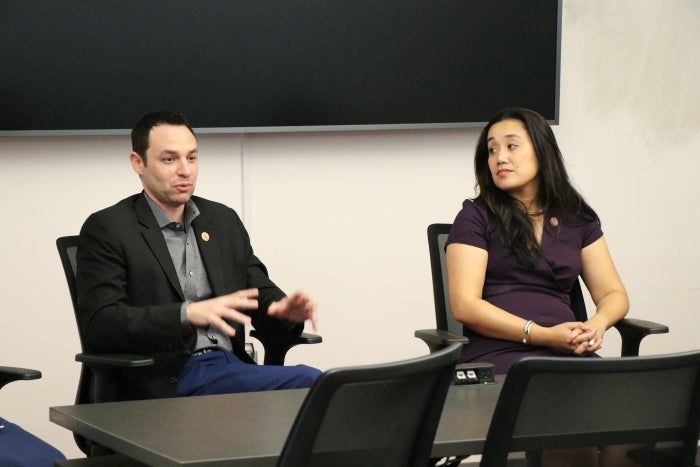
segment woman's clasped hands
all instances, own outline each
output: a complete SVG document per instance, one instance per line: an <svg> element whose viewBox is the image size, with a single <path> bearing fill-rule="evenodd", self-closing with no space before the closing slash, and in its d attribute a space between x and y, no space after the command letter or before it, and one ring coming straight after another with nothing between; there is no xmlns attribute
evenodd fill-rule
<svg viewBox="0 0 700 467"><path fill-rule="evenodd" d="M596 352L602 347L604 331L588 323L578 322L567 322L551 327L542 329L541 341L536 344L553 348L565 354L583 355Z"/></svg>

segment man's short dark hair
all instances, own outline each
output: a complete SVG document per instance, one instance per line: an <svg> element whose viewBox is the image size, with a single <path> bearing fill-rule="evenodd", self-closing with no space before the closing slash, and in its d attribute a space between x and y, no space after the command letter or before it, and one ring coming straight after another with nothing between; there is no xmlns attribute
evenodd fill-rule
<svg viewBox="0 0 700 467"><path fill-rule="evenodd" d="M186 126L194 135L194 131L182 113L170 111L153 111L147 113L138 119L134 125L131 132L132 150L141 156L146 165L146 153L149 146L149 137L151 129L156 126L165 124L166 125Z"/></svg>

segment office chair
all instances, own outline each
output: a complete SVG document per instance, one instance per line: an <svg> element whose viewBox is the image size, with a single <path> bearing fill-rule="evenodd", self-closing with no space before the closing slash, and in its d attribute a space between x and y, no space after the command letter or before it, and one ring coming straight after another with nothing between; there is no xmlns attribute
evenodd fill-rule
<svg viewBox="0 0 700 467"><path fill-rule="evenodd" d="M453 344L447 348L423 357L393 363L333 369L324 372L309 391L294 422L278 462L278 467L335 466L402 467L427 465L455 364L460 354L461 345Z"/></svg>
<svg viewBox="0 0 700 467"><path fill-rule="evenodd" d="M680 443L672 463L651 465L695 466L700 418L700 351L683 353L652 356L601 358L553 357L529 357L515 363L507 375L494 412L482 454L481 466L488 467L506 466L507 452L609 445L666 442ZM637 452L644 457L644 450Z"/></svg>
<svg viewBox="0 0 700 467"><path fill-rule="evenodd" d="M436 322L437 328L433 329L415 330L415 336L423 340L428 346L431 352L444 347L452 342L468 343L468 339L463 334L463 325L454 318L450 305L447 273L445 261L445 247L451 224L430 224L427 229L431 267ZM634 356L639 355L639 349L642 339L649 334L667 333L669 329L664 325L639 319L623 318L615 326L622 338L621 349L621 356ZM577 321L585 322L588 318L580 282L578 280L570 294L571 304Z"/></svg>
<svg viewBox="0 0 700 467"><path fill-rule="evenodd" d="M82 363L75 403L80 404L98 402L107 402L116 400L117 388L117 376L120 369L148 366L154 364L154 359L147 356L124 354L107 354L87 353L83 351L75 356L75 360ZM56 243L68 286L77 324L77 294L76 281L78 236L65 236L57 238ZM287 351L293 346L301 344L314 344L322 342L322 337L304 332L291 346L281 345L272 339L268 340L258 334L255 330L251 330L250 335L260 340L265 350L264 365L283 365ZM102 449L79 435L74 435L78 447L88 456L103 454ZM234 338L239 340L240 344L247 349L252 349L251 345L246 344L243 330L240 325L236 325L238 331ZM78 326L81 349L85 349L84 340L79 324ZM255 355L255 350L250 350L251 357Z"/></svg>
<svg viewBox="0 0 700 467"><path fill-rule="evenodd" d="M47 467L52 466L55 461L65 459L62 453L52 446L19 426L0 417L0 464L4 467L19 467L24 466ZM13 381L26 380L32 380L41 378L41 371L23 368L1 366L0 371L0 388Z"/></svg>

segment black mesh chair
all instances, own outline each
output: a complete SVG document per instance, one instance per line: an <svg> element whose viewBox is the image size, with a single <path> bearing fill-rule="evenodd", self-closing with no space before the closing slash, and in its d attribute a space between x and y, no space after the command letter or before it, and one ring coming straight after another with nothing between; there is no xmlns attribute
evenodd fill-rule
<svg viewBox="0 0 700 467"><path fill-rule="evenodd" d="M120 369L146 366L154 364L154 359L148 356L124 354L97 354L84 352L84 338L78 325L79 336L82 352L76 355L75 360L82 364L75 403L78 404L115 401L117 392L117 376ZM77 324L77 296L76 281L78 236L65 236L57 239L56 243L68 286ZM322 342L322 336L304 333L290 346L281 345L275 340L266 340L252 329L250 335L260 340L265 351L264 364L269 365L283 365L287 351L292 347L299 344L314 344ZM79 448L87 455L96 455L102 453L102 449L79 435L74 435ZM251 349L251 345L246 345L243 329L239 327L235 338L239 340L242 346ZM248 353L254 356L256 352L252 350Z"/></svg>
<svg viewBox="0 0 700 467"><path fill-rule="evenodd" d="M322 374L310 390L294 422L278 463L279 467L333 466L402 467L427 465L455 363L459 356L461 346L455 344L435 353L410 360L385 364L333 369Z"/></svg>
<svg viewBox="0 0 700 467"><path fill-rule="evenodd" d="M700 418L700 351L683 353L642 357L588 358L566 357L526 358L514 364L507 375L494 412L483 451L481 465L490 467L505 466L508 452L625 444L675 443L675 447L662 463L653 462L648 465L668 465L691 466L695 464ZM657 451L632 451L627 457L650 458Z"/></svg>
<svg viewBox="0 0 700 467"><path fill-rule="evenodd" d="M468 343L468 339L463 334L463 325L454 318L450 305L447 273L445 261L445 247L451 224L431 224L427 229L432 278L436 322L437 328L420 330L415 331L415 336L423 340L432 351L442 348L452 342ZM620 333L622 340L621 356L634 356L639 355L639 350L642 339L649 334L667 333L669 329L664 325L640 319L624 318L614 326ZM572 307L577 321L584 321L588 320L585 303L580 283L577 281L570 295Z"/></svg>

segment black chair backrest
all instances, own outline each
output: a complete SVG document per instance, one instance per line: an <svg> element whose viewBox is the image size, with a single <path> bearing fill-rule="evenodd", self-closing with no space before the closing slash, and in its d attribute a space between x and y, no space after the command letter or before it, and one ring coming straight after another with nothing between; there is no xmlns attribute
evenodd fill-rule
<svg viewBox="0 0 700 467"><path fill-rule="evenodd" d="M77 260L78 236L65 236L57 238L56 243L64 273L68 287L75 315L77 308L77 293L76 282ZM79 325L78 328L81 344L81 349L83 349L83 340ZM76 325L77 323L77 314L76 316Z"/></svg>
<svg viewBox="0 0 700 467"><path fill-rule="evenodd" d="M448 279L446 266L445 249L447 240L452 224L438 223L429 225L427 230L431 268L436 321L438 329L445 330L455 334L463 334L463 325L454 318L450 305ZM577 321L587 321L587 314L583 293L579 281L576 281L570 295L571 305Z"/></svg>
<svg viewBox="0 0 700 467"><path fill-rule="evenodd" d="M445 249L448 236L451 228L451 224L430 224L427 229L432 278L433 292L437 329L446 330L455 334L463 334L463 325L455 319L450 306L448 279L446 266Z"/></svg>
<svg viewBox="0 0 700 467"><path fill-rule="evenodd" d="M77 320L77 289L76 282L77 260L78 236L64 236L57 239L56 244L71 298L72 304L80 341L81 350L84 350L84 342L81 330ZM92 390L94 375L89 366L82 364L75 401L76 404L81 404L93 402ZM78 434L74 434L75 442L84 453L89 453L91 448L90 442Z"/></svg>
<svg viewBox="0 0 700 467"><path fill-rule="evenodd" d="M514 364L508 374L494 412L482 455L482 466L505 466L508 452L518 451L665 441L683 441L682 465L694 465L700 419L700 351L684 353L638 357L594 358L558 357L526 358Z"/></svg>
<svg viewBox="0 0 700 467"><path fill-rule="evenodd" d="M424 357L393 363L333 369L324 372L310 390L296 418L277 464L284 467L319 466L423 466L427 465L455 364L460 354L461 344L454 344L444 349Z"/></svg>

